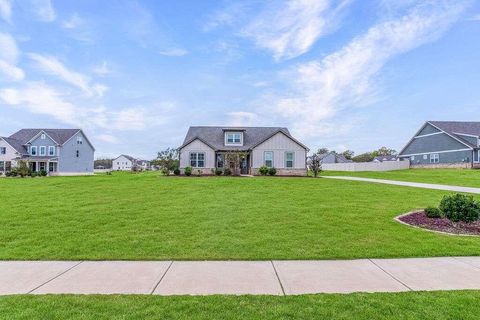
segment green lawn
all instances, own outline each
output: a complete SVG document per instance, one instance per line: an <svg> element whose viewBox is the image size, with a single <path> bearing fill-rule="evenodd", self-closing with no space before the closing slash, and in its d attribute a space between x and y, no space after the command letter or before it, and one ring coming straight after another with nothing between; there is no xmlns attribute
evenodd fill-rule
<svg viewBox="0 0 480 320"><path fill-rule="evenodd" d="M445 192L440 191L358 182L305 178L260 177L256 178L212 177L160 177L155 173L133 175L129 173L86 177L69 177L22 179L0 179L0 227L0 259L86 259L90 260L137 259L181 259L185 260L206 259L314 259L473 255L480 255L480 238L442 235L411 228L393 221L393 217L413 209L437 204Z"/></svg>
<svg viewBox="0 0 480 320"><path fill-rule="evenodd" d="M237 296L181 297L135 296L75 296L71 295L53 296L14 296L0 297L0 318L5 319L121 319L203 319L207 320L222 319L360 319L436 319L478 319L480 312L480 291L451 291L449 292L421 292L336 295L314 295L279 297L271 296Z"/></svg>
<svg viewBox="0 0 480 320"><path fill-rule="evenodd" d="M380 172L353 172L325 171L320 174L330 176L334 175L362 177L369 178L385 179L416 182L441 184L472 187L480 187L480 170L464 169L407 169L409 170L404 170Z"/></svg>

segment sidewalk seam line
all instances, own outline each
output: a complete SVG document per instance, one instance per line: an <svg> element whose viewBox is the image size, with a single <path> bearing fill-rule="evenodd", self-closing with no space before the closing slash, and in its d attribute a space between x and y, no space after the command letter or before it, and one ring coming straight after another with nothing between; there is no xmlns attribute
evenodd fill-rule
<svg viewBox="0 0 480 320"><path fill-rule="evenodd" d="M371 259L367 259L378 268L384 272L386 274L399 283L405 287L410 291L414 291L413 289L400 280L396 277L392 275L392 274L388 272L383 268L377 264Z"/></svg>
<svg viewBox="0 0 480 320"><path fill-rule="evenodd" d="M452 258L456 261L460 262L471 267L478 269L480 269L480 267L465 261L458 259L458 257L450 257Z"/></svg>
<svg viewBox="0 0 480 320"><path fill-rule="evenodd" d="M45 285L63 275L79 265L85 261L81 261L66 270L62 272L50 279L43 283L31 290L27 292L27 294L31 294L31 293Z"/></svg>
<svg viewBox="0 0 480 320"><path fill-rule="evenodd" d="M172 260L163 274L160 278L159 280L151 291L150 294L151 295L153 294L170 269L173 264L174 261Z"/></svg>
<svg viewBox="0 0 480 320"><path fill-rule="evenodd" d="M274 264L273 260L270 260L272 266L275 273L277 279L279 283L281 290L283 294L283 296L287 296L286 295L283 285L281 281L278 273Z"/></svg>

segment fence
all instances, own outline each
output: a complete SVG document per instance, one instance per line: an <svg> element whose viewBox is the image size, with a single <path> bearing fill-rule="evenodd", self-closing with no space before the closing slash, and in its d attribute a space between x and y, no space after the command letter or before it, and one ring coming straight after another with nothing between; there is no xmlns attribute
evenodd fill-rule
<svg viewBox="0 0 480 320"><path fill-rule="evenodd" d="M409 169L410 165L410 161L406 160L402 161L397 161L375 162L368 162L354 163L356 162L348 163L328 163L322 164L322 170L329 171L385 171L398 170Z"/></svg>

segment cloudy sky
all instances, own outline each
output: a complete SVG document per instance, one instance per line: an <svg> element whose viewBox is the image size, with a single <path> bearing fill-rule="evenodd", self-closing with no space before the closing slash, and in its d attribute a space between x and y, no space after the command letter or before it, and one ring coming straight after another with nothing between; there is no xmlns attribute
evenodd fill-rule
<svg viewBox="0 0 480 320"><path fill-rule="evenodd" d="M347 148L360 152L384 146L399 149L425 120L480 120L480 2L465 0L377 0L207 1L185 0L170 1L26 0L0 0L0 135L4 136L26 127L81 127L96 146L96 156L114 156L121 153L152 159L158 150L180 145L189 125L287 126L295 136L314 149L323 146L340 150Z"/></svg>

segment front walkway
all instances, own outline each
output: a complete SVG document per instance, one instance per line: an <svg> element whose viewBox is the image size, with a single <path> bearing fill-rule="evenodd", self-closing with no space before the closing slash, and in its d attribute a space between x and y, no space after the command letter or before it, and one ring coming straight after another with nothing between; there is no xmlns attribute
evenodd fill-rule
<svg viewBox="0 0 480 320"><path fill-rule="evenodd" d="M334 179L347 180L359 181L386 184L404 186L421 188L441 190L459 192L469 193L480 194L480 188L467 187L455 186L436 184L420 183L414 182L409 182L393 180L379 179L366 178L347 176L322 176L322 178Z"/></svg>
<svg viewBox="0 0 480 320"><path fill-rule="evenodd" d="M0 294L146 294L169 295L250 294L275 295L288 295L322 293L378 292L391 292L425 290L443 290L480 289L480 257L444 257L438 258L382 259L298 261L128 261L0 261Z"/></svg>

